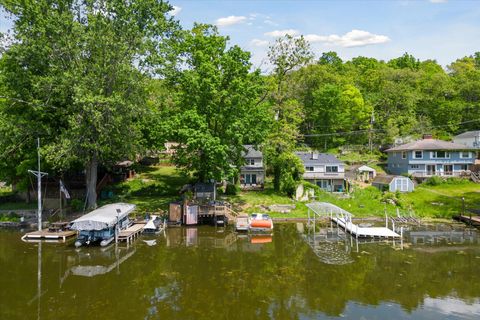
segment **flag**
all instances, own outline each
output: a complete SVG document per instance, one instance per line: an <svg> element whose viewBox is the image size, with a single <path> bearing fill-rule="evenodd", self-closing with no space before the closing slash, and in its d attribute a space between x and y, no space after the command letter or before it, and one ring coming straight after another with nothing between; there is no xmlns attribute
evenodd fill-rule
<svg viewBox="0 0 480 320"><path fill-rule="evenodd" d="M70 199L70 195L68 191L63 183L62 179L61 181L60 179L60 192L64 193L66 199Z"/></svg>

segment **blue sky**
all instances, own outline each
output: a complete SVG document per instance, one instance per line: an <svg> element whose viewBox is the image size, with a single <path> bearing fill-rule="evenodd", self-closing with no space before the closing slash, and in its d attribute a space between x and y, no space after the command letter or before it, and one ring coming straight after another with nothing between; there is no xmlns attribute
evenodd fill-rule
<svg viewBox="0 0 480 320"><path fill-rule="evenodd" d="M444 66L457 59L480 50L480 0L465 1L455 0L352 1L272 1L171 1L171 4L177 7L175 15L184 27L189 28L196 22L217 24L221 33L230 36L232 43L252 52L254 65L265 67L264 61L268 47L268 43L274 41L274 36L287 32L298 35L302 34L311 41L312 48L317 56L326 51L336 51L344 60L361 55L386 60L397 57L407 51L420 59L435 59Z"/></svg>
<svg viewBox="0 0 480 320"><path fill-rule="evenodd" d="M326 51L336 51L344 60L361 55L386 60L397 57L407 51L420 59L435 59L444 66L457 59L480 50L480 0L463 1L459 0L436 0L362 1L358 0L288 1L281 0L259 1L249 0L239 1L173 0L169 2L177 8L173 14L185 28L189 28L196 22L217 24L221 34L230 36L232 44L237 44L251 52L254 65L268 70L268 66L264 63L269 44L275 40L275 35L287 33L298 35L303 34L312 43L312 48L317 56ZM10 22L0 17L0 31L4 31L10 27Z"/></svg>

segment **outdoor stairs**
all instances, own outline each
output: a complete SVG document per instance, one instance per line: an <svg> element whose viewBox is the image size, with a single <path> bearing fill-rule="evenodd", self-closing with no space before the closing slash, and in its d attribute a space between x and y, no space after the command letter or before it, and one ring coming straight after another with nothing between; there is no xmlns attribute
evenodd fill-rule
<svg viewBox="0 0 480 320"><path fill-rule="evenodd" d="M480 172L471 172L471 175L470 176L472 181L476 183L480 183Z"/></svg>

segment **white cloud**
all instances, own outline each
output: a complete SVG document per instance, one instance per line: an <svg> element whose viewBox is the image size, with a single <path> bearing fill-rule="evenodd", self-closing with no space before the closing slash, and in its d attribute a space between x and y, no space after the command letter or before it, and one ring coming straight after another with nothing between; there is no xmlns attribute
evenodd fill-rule
<svg viewBox="0 0 480 320"><path fill-rule="evenodd" d="M220 27L224 26L228 26L246 22L244 21L248 19L244 16L230 16L226 17L220 18L216 20L216 25Z"/></svg>
<svg viewBox="0 0 480 320"><path fill-rule="evenodd" d="M445 3L449 0L429 0L429 2L434 3Z"/></svg>
<svg viewBox="0 0 480 320"><path fill-rule="evenodd" d="M266 40L256 39L252 39L250 43L253 45L259 47L266 46L270 43Z"/></svg>
<svg viewBox="0 0 480 320"><path fill-rule="evenodd" d="M284 36L288 34L293 36L298 34L298 31L293 29L286 29L284 30L276 30L269 32L264 33L264 35L272 37L280 37Z"/></svg>
<svg viewBox="0 0 480 320"><path fill-rule="evenodd" d="M278 24L273 21L269 19L267 19L263 21L264 23L272 26L278 26Z"/></svg>
<svg viewBox="0 0 480 320"><path fill-rule="evenodd" d="M182 10L182 8L178 6L173 6L173 8L170 12L171 17L172 16L175 16L181 12Z"/></svg>
<svg viewBox="0 0 480 320"><path fill-rule="evenodd" d="M318 42L324 43L336 46L345 47L357 47L385 43L391 40L388 36L382 35L373 34L367 31L359 30L355 29L345 34L340 36L335 34L323 36L324 35L309 34L305 36L306 40L313 43Z"/></svg>

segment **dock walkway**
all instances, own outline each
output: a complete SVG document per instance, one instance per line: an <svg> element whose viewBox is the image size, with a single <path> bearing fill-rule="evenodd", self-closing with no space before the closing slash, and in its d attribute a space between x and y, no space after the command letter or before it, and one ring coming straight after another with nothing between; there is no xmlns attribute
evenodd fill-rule
<svg viewBox="0 0 480 320"><path fill-rule="evenodd" d="M69 238L77 235L77 231L72 230L56 231L50 231L47 229L46 229L39 231L35 231L27 233L21 238L24 241L39 241L43 240L58 241L62 241L64 242Z"/></svg>
<svg viewBox="0 0 480 320"><path fill-rule="evenodd" d="M309 225L311 222L315 226L317 218L322 218L326 217L349 233L356 237L391 238L399 238L402 236L397 233L393 226L393 230L388 228L388 220L385 227L361 227L352 222L352 214L349 212L341 208L330 203L322 202L314 202L306 205L308 208L308 217Z"/></svg>
<svg viewBox="0 0 480 320"><path fill-rule="evenodd" d="M146 223L136 223L126 229L119 232L118 237L118 241L126 241L127 243L131 243L132 241L138 237L138 235L142 233Z"/></svg>

